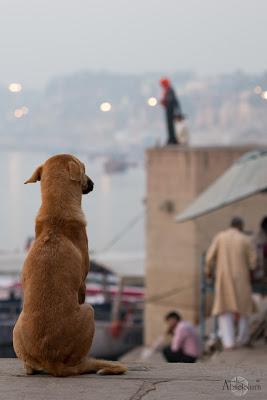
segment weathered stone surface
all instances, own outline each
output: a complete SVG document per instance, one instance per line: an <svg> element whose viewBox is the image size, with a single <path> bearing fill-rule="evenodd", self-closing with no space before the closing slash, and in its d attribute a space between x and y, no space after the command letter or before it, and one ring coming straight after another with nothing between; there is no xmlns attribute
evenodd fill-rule
<svg viewBox="0 0 267 400"><path fill-rule="evenodd" d="M234 394L229 390L223 388L225 380L229 380L237 376L247 379L251 385L255 384L260 385L261 389L247 392L246 398L259 400L267 398L267 385L266 346L262 346L254 351L247 349L241 351L220 354L207 362L201 362L194 364L178 364L156 363L152 364L140 363L130 363L128 374L121 376L108 376L86 375L64 378L55 378L45 375L26 376L20 361L15 359L0 359L0 400L6 400L106 400L156 400L160 399L167 400L188 399L192 400L227 399L235 398Z"/></svg>

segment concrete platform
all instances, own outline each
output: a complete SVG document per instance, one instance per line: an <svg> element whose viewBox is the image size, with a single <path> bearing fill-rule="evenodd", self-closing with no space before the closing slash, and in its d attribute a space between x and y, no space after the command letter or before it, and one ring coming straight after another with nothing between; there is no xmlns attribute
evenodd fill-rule
<svg viewBox="0 0 267 400"><path fill-rule="evenodd" d="M192 400L227 399L236 398L235 394L231 391L229 381L235 377L242 377L248 380L250 387L244 398L260 400L267 400L267 370L266 363L251 366L249 362L243 360L240 366L234 362L220 362L216 361L192 364L178 364L156 363L152 365L141 363L129 363L129 373L122 376L109 376L85 375L76 377L56 378L46 375L26 376L21 362L16 359L0 359L0 400L7 400L106 400L156 400L160 399L167 400Z"/></svg>

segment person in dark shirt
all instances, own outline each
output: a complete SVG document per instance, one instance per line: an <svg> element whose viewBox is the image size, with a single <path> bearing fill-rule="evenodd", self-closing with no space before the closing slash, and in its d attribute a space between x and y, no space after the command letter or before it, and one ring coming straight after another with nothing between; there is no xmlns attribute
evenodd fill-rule
<svg viewBox="0 0 267 400"><path fill-rule="evenodd" d="M184 118L182 113L180 104L172 87L170 82L168 78L163 78L160 80L160 84L163 89L163 94L161 99L161 103L165 110L166 114L166 118L168 137L167 144L173 145L174 144L179 144L179 143L176 137L175 131L175 127L174 125L175 119L179 120L183 120Z"/></svg>

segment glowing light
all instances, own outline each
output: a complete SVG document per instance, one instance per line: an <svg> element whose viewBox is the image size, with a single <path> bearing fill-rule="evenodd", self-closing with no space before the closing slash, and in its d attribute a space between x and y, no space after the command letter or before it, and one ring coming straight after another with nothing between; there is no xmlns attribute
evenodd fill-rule
<svg viewBox="0 0 267 400"><path fill-rule="evenodd" d="M101 102L100 109L102 112L108 112L110 111L112 107L111 103L107 102L103 102L102 104Z"/></svg>
<svg viewBox="0 0 267 400"><path fill-rule="evenodd" d="M257 94L261 94L262 90L261 86L256 86L254 89L254 93Z"/></svg>
<svg viewBox="0 0 267 400"><path fill-rule="evenodd" d="M158 103L156 98L154 97L150 97L147 101L148 105L152 107L156 106L157 104Z"/></svg>
<svg viewBox="0 0 267 400"><path fill-rule="evenodd" d="M14 112L14 113L15 118L19 118L18 119L22 117L23 117L24 114L22 109L20 107L18 110L17 108Z"/></svg>
<svg viewBox="0 0 267 400"><path fill-rule="evenodd" d="M8 88L10 92L17 93L21 91L22 89L22 85L19 83L12 83L10 84L9 84Z"/></svg>
<svg viewBox="0 0 267 400"><path fill-rule="evenodd" d="M267 100L267 91L263 91L265 92L262 92L261 97L265 100Z"/></svg>
<svg viewBox="0 0 267 400"><path fill-rule="evenodd" d="M262 90L261 86L258 85L258 87L257 85L254 89L254 93L257 94L261 94L262 92Z"/></svg>
<svg viewBox="0 0 267 400"><path fill-rule="evenodd" d="M15 118L19 118L23 117L23 116L28 114L29 110L26 106L23 106L23 107L16 109L15 108L14 114Z"/></svg>
<svg viewBox="0 0 267 400"><path fill-rule="evenodd" d="M28 107L25 106L24 105L21 109L24 115L27 115L29 111Z"/></svg>

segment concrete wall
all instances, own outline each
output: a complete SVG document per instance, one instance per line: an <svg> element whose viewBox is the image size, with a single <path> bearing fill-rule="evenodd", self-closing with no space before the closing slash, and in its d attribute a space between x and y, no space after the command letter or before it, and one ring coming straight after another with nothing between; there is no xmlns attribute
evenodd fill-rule
<svg viewBox="0 0 267 400"><path fill-rule="evenodd" d="M179 309L184 317L196 322L198 317L199 282L198 277L200 255L206 250L214 234L228 226L230 218L234 215L240 215L244 217L250 230L255 230L260 219L265 212L266 195L258 195L242 201L224 209L202 217L192 222L177 224L174 220L175 215L182 210L202 191L219 176L236 160L249 149L248 147L210 148L184 148L170 147L151 149L147 151L146 167L147 173L147 209L146 232L146 296L152 300L145 305L145 340L148 345L162 332L164 315L170 310Z"/></svg>

